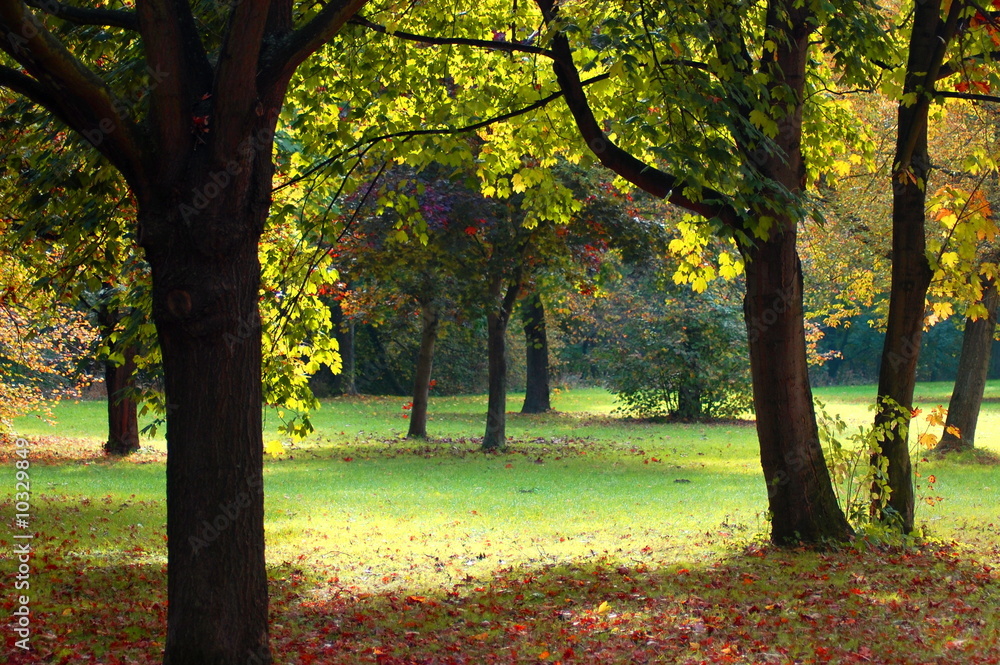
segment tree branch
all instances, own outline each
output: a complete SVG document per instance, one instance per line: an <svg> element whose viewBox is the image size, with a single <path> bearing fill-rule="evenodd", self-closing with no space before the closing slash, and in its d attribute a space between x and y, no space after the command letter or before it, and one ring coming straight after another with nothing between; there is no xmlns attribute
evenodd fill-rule
<svg viewBox="0 0 1000 665"><path fill-rule="evenodd" d="M29 76L15 69L0 65L0 87L6 88L17 94L21 95L38 105L55 112L56 100L45 87Z"/></svg>
<svg viewBox="0 0 1000 665"><path fill-rule="evenodd" d="M194 140L191 129L192 106L198 97L210 91L211 70L187 0L136 0L140 29L147 65L156 78L150 89L152 109L150 123L158 151L185 149ZM172 171L160 171L156 177L161 180L173 181L183 167L183 161L163 160L158 164L150 166L155 169L171 167Z"/></svg>
<svg viewBox="0 0 1000 665"><path fill-rule="evenodd" d="M262 52L260 70L264 87L279 80L286 80L304 60L330 40L339 30L367 4L369 0L333 0L322 9L314 18L298 29L285 35L275 46Z"/></svg>
<svg viewBox="0 0 1000 665"><path fill-rule="evenodd" d="M990 103L1000 103L1000 96L989 95L972 93L935 91L935 96L968 100L979 101Z"/></svg>
<svg viewBox="0 0 1000 665"><path fill-rule="evenodd" d="M425 36L403 31L391 31L383 25L377 24L361 16L356 16L348 22L368 28L374 31L401 39L431 45L464 45L491 50L513 53L521 52L553 57L551 50L526 43L520 43L501 40L487 40L467 38L445 38Z"/></svg>
<svg viewBox="0 0 1000 665"><path fill-rule="evenodd" d="M977 62L992 61L1000 60L1000 51L992 51L992 52L969 56L956 63L952 62L944 63L940 68L937 74L936 80L940 80L964 70L967 64L973 64Z"/></svg>
<svg viewBox="0 0 1000 665"><path fill-rule="evenodd" d="M139 26L138 17L134 11L74 7L55 0L25 0L27 5L38 9L52 16L77 25L87 25L109 27L116 27L128 30L138 31Z"/></svg>
<svg viewBox="0 0 1000 665"><path fill-rule="evenodd" d="M587 145L603 165L645 191L710 219L716 218L735 231L743 231L739 213L726 201L727 197L722 193L706 188L700 189L705 196L698 201L683 194L687 183L638 159L612 142L603 131L590 106L578 71L573 60L573 53L566 34L560 31L552 37L551 45L555 56L554 63L555 75L579 130ZM536 0L548 25L552 25L555 21L557 11L554 0Z"/></svg>
<svg viewBox="0 0 1000 665"><path fill-rule="evenodd" d="M26 6L21 0L0 0L0 48L21 65L27 73L28 79L21 78L7 71L3 77L13 86L22 86L21 92L56 115L71 128L80 133L114 164L135 188L142 188L145 177L138 128L121 110L128 107L115 96L105 81L87 67L56 38Z"/></svg>

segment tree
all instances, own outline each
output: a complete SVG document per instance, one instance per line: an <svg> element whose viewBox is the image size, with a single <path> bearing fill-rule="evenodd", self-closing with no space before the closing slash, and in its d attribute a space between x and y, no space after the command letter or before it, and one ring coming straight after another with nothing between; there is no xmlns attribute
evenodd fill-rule
<svg viewBox="0 0 1000 665"><path fill-rule="evenodd" d="M545 318L545 311L541 295L535 289L522 302L523 327L525 336L526 352L526 391L521 413L526 414L546 413L551 409L549 386L548 341Z"/></svg>
<svg viewBox="0 0 1000 665"><path fill-rule="evenodd" d="M137 368L136 358L140 352L135 341L130 341L113 357L109 356L104 359L104 371L107 399L108 421L108 438L103 447L107 455L124 456L136 451L140 448L138 420L137 391L135 376ZM101 336L107 346L112 347L116 346L113 341L119 332L118 328L122 315L115 305L106 299L97 306L96 311Z"/></svg>
<svg viewBox="0 0 1000 665"><path fill-rule="evenodd" d="M936 269L928 259L925 224L928 182L933 172L928 146L929 113L932 105L943 97L970 97L963 92L949 93L936 90L939 81L959 72L968 72L971 63L983 63L995 49L996 30L990 20L980 19L974 6L963 2L944 3L933 1L915 3L897 114L897 136L892 172L892 272L885 342L880 365L877 410L874 425L885 432L877 456L887 460L886 478L874 481L872 510L879 511L883 491L889 491L885 517L908 534L914 527L915 498L908 440L908 426L916 377L916 369L925 321L926 296ZM964 36L952 61L948 61L949 49L960 35ZM964 20L971 10L973 21Z"/></svg>
<svg viewBox="0 0 1000 665"><path fill-rule="evenodd" d="M974 446L977 421L984 393L996 326L997 307L1000 302L1000 295L995 280L991 280L986 287L981 303L987 312L987 316L974 319L970 318L966 321L962 347L955 384L949 405L944 431L936 449L944 452L961 450Z"/></svg>
<svg viewBox="0 0 1000 665"><path fill-rule="evenodd" d="M556 77L582 138L602 163L637 186L713 221L736 239L746 263L745 317L749 338L758 433L772 519L772 538L775 542L841 540L852 533L837 503L823 460L809 385L803 322L801 268L796 252L796 232L801 213L799 203L808 172L803 153L803 120L809 47L817 26L848 67L857 63L848 49L859 39L875 39L868 7L849 26L841 21L843 14L827 14L783 0L769 1L754 44L765 44L756 61L750 56L749 19L724 3L710 3L687 20L701 23L684 28L701 36L696 40L670 32L676 18L647 8L635 15L635 25L614 14L607 21L616 47L632 54L631 59L620 58L625 73L647 92L652 92L645 60L657 71L656 84L666 87L668 73L683 72L698 82L697 92L684 86L685 100L718 127L699 148L702 154L714 159L716 150L734 150L740 158L721 173L736 173L743 181L721 180L715 189L704 184L713 181L704 166L693 165L694 176L680 177L654 167L617 145L594 114L574 60L570 34L564 27L582 19L580 15L568 16L550 0L536 1L553 35L550 42ZM659 110L677 103L679 99L658 95ZM635 57L636 47L653 51L643 58Z"/></svg>
<svg viewBox="0 0 1000 665"><path fill-rule="evenodd" d="M168 665L245 663L249 656L264 664L272 661L267 640L267 594L263 537L260 280L257 248L270 204L274 131L289 82L297 67L331 38L366 4L363 0L334 2L315 12L296 11L291 0L249 0L220 13L213 7L151 0L139 2L135 10L64 10L59 2L41 5L57 24L77 22L100 26L117 47L116 60L132 65L144 58L147 71L138 106L123 101L137 93L101 69L100 62L85 63L87 35L77 30L53 31L20 0L0 1L0 28L6 60L0 67L0 85L43 107L92 144L126 181L137 208L139 239L152 273L153 314L162 355L167 406L168 624L164 660Z"/></svg>

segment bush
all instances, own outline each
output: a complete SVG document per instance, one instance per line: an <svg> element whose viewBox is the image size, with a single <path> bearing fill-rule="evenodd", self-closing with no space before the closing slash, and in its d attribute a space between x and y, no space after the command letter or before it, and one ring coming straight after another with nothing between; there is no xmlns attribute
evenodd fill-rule
<svg viewBox="0 0 1000 665"><path fill-rule="evenodd" d="M752 392L746 346L746 335L738 299L727 285L699 294L673 284L659 285L650 277L632 275L624 278L617 286L601 319L603 372L609 387L621 403L621 412L638 417L695 420L745 416L752 407Z"/></svg>

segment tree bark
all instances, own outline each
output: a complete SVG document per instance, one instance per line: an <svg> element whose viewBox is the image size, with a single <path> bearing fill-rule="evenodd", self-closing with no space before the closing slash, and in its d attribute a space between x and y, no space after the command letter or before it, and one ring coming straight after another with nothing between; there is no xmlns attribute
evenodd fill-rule
<svg viewBox="0 0 1000 665"><path fill-rule="evenodd" d="M147 251L154 279L154 315L162 351L167 405L168 627L164 665L191 665L203 663L234 665L247 662L250 656L269 664L266 575L263 534L263 465L260 321L257 304L259 281L256 235L244 233L241 241L221 252L211 251L181 231L172 252Z"/></svg>
<svg viewBox="0 0 1000 665"><path fill-rule="evenodd" d="M808 372L804 329L802 273L796 247L798 217L790 212L775 212L792 208L793 201L781 201L788 196L777 189L769 194L777 206L754 211L760 216L768 215L774 220L766 239L742 248L746 261L746 292L744 307L748 336L758 438L771 515L771 540L776 543L843 541L853 533L836 499L819 439ZM772 63L767 63L775 80L772 86L795 96L797 106L777 121L779 130L775 140L777 150L750 156L762 173L794 196L803 188L805 166L801 149L802 107L811 18L808 9L792 7L792 3L773 2L768 5L767 26L777 45Z"/></svg>
<svg viewBox="0 0 1000 665"><path fill-rule="evenodd" d="M493 302L499 301L498 305L487 314L488 340L488 404L486 428L481 449L489 452L501 450L506 447L506 417L507 367L506 333L509 320L520 286L519 276L508 288L502 300L499 299L500 286L498 281L492 290L494 294Z"/></svg>
<svg viewBox="0 0 1000 665"><path fill-rule="evenodd" d="M898 132L893 174L893 224L891 288L886 334L880 366L875 428L886 428L886 437L880 441L880 453L871 460L878 465L880 456L889 462L885 477L874 481L872 511L875 516L896 522L905 534L914 528L915 498L908 440L908 429L923 327L926 295L932 274L925 252L925 216L926 188L930 170L927 140L927 123L932 91L947 45L953 34L964 3L952 3L947 22L941 22L941 0L931 0L916 5L903 94L916 96L916 101L900 102L898 109ZM889 492L886 508L881 507L885 490Z"/></svg>
<svg viewBox="0 0 1000 665"><path fill-rule="evenodd" d="M108 425L108 438L103 447L106 454L116 456L126 456L139 449L140 445L137 411L137 405L133 396L135 385L136 357L138 350L133 344L123 350L124 362L120 365L109 360L104 362L104 370L107 399ZM106 304L97 309L98 321L101 328L102 336L108 340L114 331L121 317Z"/></svg>
<svg viewBox="0 0 1000 665"><path fill-rule="evenodd" d="M434 352L439 326L439 309L434 303L424 303L421 309L422 327L421 338L415 374L412 407L410 415L410 423L407 438L427 438L427 425L429 394Z"/></svg>
<svg viewBox="0 0 1000 665"><path fill-rule="evenodd" d="M958 451L974 447L975 434L986 383L997 320L997 308L1000 301L1000 292L994 279L990 280L984 292L981 302L988 312L988 316L974 320L967 319L955 385L950 401L944 433L936 449L943 452ZM958 435L952 433L952 429L958 429Z"/></svg>
<svg viewBox="0 0 1000 665"><path fill-rule="evenodd" d="M110 362L105 362L105 381L108 398L108 412L109 434L103 448L107 454L117 456L126 456L138 450L140 446L137 412L137 404L131 393L135 390L135 378L137 350L133 345L124 350L124 363L120 365Z"/></svg>
<svg viewBox="0 0 1000 665"><path fill-rule="evenodd" d="M526 347L526 393L521 413L526 414L544 413L551 410L549 382L548 348L544 306L540 296L536 291L523 302L524 328Z"/></svg>

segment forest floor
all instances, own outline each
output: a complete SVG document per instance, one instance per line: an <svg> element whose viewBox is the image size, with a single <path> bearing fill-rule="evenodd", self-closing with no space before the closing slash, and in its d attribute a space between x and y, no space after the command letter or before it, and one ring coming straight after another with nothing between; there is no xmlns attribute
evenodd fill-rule
<svg viewBox="0 0 1000 665"><path fill-rule="evenodd" d="M508 451L489 455L479 452L485 397L441 397L431 402L430 440L406 442L406 400L398 397L328 400L314 418L317 434L268 457L265 466L266 535L271 594L271 638L276 664L361 663L1000 663L1000 466L941 459L915 447L921 538L902 540L874 530L838 550L776 549L767 544L766 502L752 423L694 424L640 422L616 417L610 396L600 390L574 390L556 395L556 413L533 416L510 414ZM29 591L16 590L15 488L16 446L5 439L0 458L9 491L0 492L5 528L0 532L1 606L5 618L2 663L159 664L166 622L165 456L162 435L127 460L109 461L100 455L104 403L82 402L57 406L55 426L25 418L16 425L29 442L32 547ZM872 387L818 390L821 400L853 427L866 423ZM991 384L976 443L1000 453L1000 386ZM18 649L13 617L22 594L30 595L30 650ZM917 397L927 413L948 398L943 384L920 384ZM941 432L921 419L917 433ZM266 440L278 440L271 415Z"/></svg>

